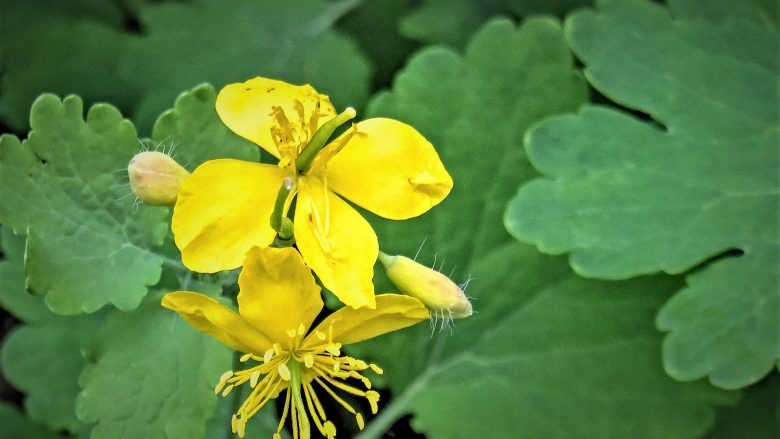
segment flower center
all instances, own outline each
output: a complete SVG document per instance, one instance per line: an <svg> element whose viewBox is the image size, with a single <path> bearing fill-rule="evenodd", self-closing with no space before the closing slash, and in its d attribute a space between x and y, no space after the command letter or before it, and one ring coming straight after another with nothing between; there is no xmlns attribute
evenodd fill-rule
<svg viewBox="0 0 780 439"><path fill-rule="evenodd" d="M311 436L309 418L324 437L333 438L336 434L336 427L327 417L317 392L326 393L351 414L355 416L358 427L362 430L364 426L363 415L336 392L339 391L366 398L370 405L372 413L377 413L379 394L371 389L371 381L361 373L369 369L376 373L383 374L382 368L348 356L341 356L341 344L332 342L332 327L329 337L318 330L306 338L314 337L322 343L304 347L301 341L306 329L302 324L299 328L288 330L288 346L285 350L278 342L261 356L254 353L245 354L239 359L243 363L253 360L260 364L244 370L224 372L214 392L226 396L236 387L248 382L252 391L233 417L231 423L233 432L244 438L247 421L271 399L277 398L283 390L287 390L282 415L274 439L281 439L281 431L289 414L295 439L309 439ZM362 381L365 390L347 383L349 379Z"/></svg>

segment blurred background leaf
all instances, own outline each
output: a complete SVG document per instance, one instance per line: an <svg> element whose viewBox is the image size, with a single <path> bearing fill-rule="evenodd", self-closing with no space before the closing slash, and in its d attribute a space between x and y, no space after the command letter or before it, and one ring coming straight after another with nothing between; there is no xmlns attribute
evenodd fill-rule
<svg viewBox="0 0 780 439"><path fill-rule="evenodd" d="M692 270L687 287L669 301L657 318L658 328L669 333L664 342L664 367L673 378L690 381L708 376L713 384L726 388L740 388L754 383L777 367L780 356L778 269L780 265L780 241L778 237L778 65L778 30L738 18L722 24L671 16L663 6L641 0L604 2L599 11L578 12L568 18L565 32L574 52L586 63L585 74L592 86L615 101L652 116L653 121L643 121L623 111L601 107L585 107L577 116L566 116L541 125L528 134L528 152L533 165L549 177L526 184L507 208L507 227L516 237L552 254L570 252L570 263L581 276L617 279L655 272L680 273ZM618 58L615 53L632 53Z"/></svg>
<svg viewBox="0 0 780 439"><path fill-rule="evenodd" d="M392 92L380 94L370 105L372 115L397 117L415 126L436 145L456 184L450 197L422 218L398 223L379 220L374 223L384 251L414 256L424 237L428 237L417 259L442 269L461 280L473 279L466 292L474 297L475 317L458 323L452 336L443 322L443 331L431 334L431 328L419 327L364 343L354 349L361 357L376 359L382 367L393 399L360 437L376 438L405 413L412 413L412 426L433 438L501 437L510 432L515 437L691 437L704 433L715 421L711 404L733 403L737 395L719 391L701 383L686 386L665 376L660 359L661 336L652 325L656 310L681 281L659 277L620 283L587 281L574 276L563 259L548 257L520 244L506 244L508 236L502 225L503 208L517 185L536 176L522 150L524 129L552 115L575 110L587 97L585 82L574 69L572 56L565 44L559 23L550 19L534 19L517 28L505 19L489 23L472 39L463 56L445 48L431 48L417 54L396 79ZM386 284L377 291L393 288Z"/></svg>

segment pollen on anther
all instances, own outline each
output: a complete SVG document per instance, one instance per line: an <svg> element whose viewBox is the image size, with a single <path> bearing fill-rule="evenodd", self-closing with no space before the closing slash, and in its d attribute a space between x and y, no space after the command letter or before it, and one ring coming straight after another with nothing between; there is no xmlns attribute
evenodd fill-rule
<svg viewBox="0 0 780 439"><path fill-rule="evenodd" d="M291 373L289 369L286 364L282 363L277 368L279 374L284 381L290 381L291 379Z"/></svg>
<svg viewBox="0 0 780 439"><path fill-rule="evenodd" d="M252 356L252 354L250 353L249 353L242 355L240 358L240 362L245 362L249 360Z"/></svg>
<svg viewBox="0 0 780 439"><path fill-rule="evenodd" d="M291 338L296 336L296 330L294 329L290 329L286 331L289 338L290 336Z"/></svg>
<svg viewBox="0 0 780 439"><path fill-rule="evenodd" d="M256 370L257 371L254 371L250 377L250 387L254 388L257 384L259 378L261 374L260 375L260 371Z"/></svg>
<svg viewBox="0 0 780 439"><path fill-rule="evenodd" d="M307 368L309 368L313 367L314 363L314 359L312 355L310 354L305 354L304 357L304 363Z"/></svg>
<svg viewBox="0 0 780 439"><path fill-rule="evenodd" d="M264 363L266 363L266 364L270 362L274 355L274 349L268 349L265 353L263 359Z"/></svg>
<svg viewBox="0 0 780 439"><path fill-rule="evenodd" d="M370 366L370 367L376 374L381 375L383 374L383 369L377 365L372 363L368 365Z"/></svg>
<svg viewBox="0 0 780 439"><path fill-rule="evenodd" d="M334 424L330 421L326 421L323 427L326 435L329 439L335 437L336 433L336 428Z"/></svg>
<svg viewBox="0 0 780 439"><path fill-rule="evenodd" d="M306 327L301 323L302 324L299 324L297 331L299 335L304 335L306 331Z"/></svg>
<svg viewBox="0 0 780 439"><path fill-rule="evenodd" d="M319 340L323 341L326 339L326 335L322 332L320 331L316 331L316 336Z"/></svg>
<svg viewBox="0 0 780 439"><path fill-rule="evenodd" d="M364 429L364 420L361 413L356 413L356 420L358 424L359 429L362 430Z"/></svg>
<svg viewBox="0 0 780 439"><path fill-rule="evenodd" d="M234 374L235 373L231 370L224 372L220 377L220 381L226 381L231 378Z"/></svg>

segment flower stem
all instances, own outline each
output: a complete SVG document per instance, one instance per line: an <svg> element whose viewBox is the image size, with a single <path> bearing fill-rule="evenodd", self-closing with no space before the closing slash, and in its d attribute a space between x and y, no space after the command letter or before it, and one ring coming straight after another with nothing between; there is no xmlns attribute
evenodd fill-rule
<svg viewBox="0 0 780 439"><path fill-rule="evenodd" d="M381 438L394 423L408 412L409 408L408 406L412 399L426 387L431 374L430 369L420 375L397 397L391 400L390 404L380 410L380 414L369 423L364 430L355 437L355 439L376 439Z"/></svg>

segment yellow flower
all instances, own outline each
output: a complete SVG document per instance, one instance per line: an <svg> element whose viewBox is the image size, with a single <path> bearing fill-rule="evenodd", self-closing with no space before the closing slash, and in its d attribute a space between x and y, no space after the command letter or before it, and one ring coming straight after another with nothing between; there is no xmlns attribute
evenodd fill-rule
<svg viewBox="0 0 780 439"><path fill-rule="evenodd" d="M165 294L162 305L179 313L191 326L246 354L241 357L242 362L252 362L245 370L224 372L214 391L226 396L237 386L247 383L253 389L232 419L233 432L244 436L247 421L270 400L279 397L285 390L283 414L276 432L281 432L289 413L294 438L310 438L310 418L321 435L333 438L337 429L327 418L319 398L327 395L355 416L358 427L363 428L363 415L336 393L340 391L366 398L375 414L379 394L371 389L371 382L362 373L369 368L381 374L380 367L339 353L341 347L413 325L430 317L424 305L412 297L393 294L376 295L376 309L363 308L357 310L347 307L337 310L310 331L310 327L323 307L320 290L298 252L291 248L253 248L247 254L239 281L238 314L210 297L197 293L182 291ZM343 381L349 378L362 381L365 391Z"/></svg>
<svg viewBox="0 0 780 439"><path fill-rule="evenodd" d="M216 105L220 118L235 133L257 144L279 160L279 166L224 159L205 162L184 183L174 210L172 228L185 265L197 272L213 272L240 267L246 252L254 246L268 247L277 235L269 223L279 189L286 178L293 186L286 204L287 209L297 195L293 225L296 244L303 257L327 288L351 307L374 306L372 276L378 250L376 235L366 220L341 197L385 218L399 220L418 216L443 200L452 189L452 181L431 144L411 126L392 119L374 118L357 123L321 149L308 148L319 153L313 158L301 154L307 145L324 144L332 127L350 120L356 113L350 108L338 116L327 96L319 94L309 85L299 86L264 78L256 78L246 82L228 85L220 91Z"/></svg>

